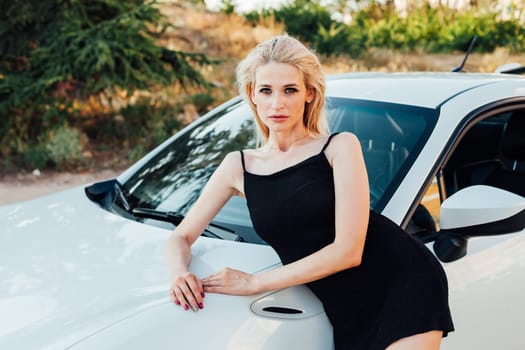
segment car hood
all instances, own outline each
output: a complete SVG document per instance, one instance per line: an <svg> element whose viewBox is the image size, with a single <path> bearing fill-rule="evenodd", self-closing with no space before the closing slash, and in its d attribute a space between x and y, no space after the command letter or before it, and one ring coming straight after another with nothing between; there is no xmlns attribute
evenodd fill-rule
<svg viewBox="0 0 525 350"><path fill-rule="evenodd" d="M153 310L163 304L171 306L168 295L168 275L164 257L164 247L169 231L125 219L103 210L87 199L82 187L31 201L0 207L0 348L35 349L62 349L67 348L110 326L148 310ZM199 276L205 276L223 267L227 266L250 272L260 271L279 264L279 259L271 247L200 237L193 246L191 270ZM206 296L206 303L223 296ZM177 311L173 317L184 317Z"/></svg>

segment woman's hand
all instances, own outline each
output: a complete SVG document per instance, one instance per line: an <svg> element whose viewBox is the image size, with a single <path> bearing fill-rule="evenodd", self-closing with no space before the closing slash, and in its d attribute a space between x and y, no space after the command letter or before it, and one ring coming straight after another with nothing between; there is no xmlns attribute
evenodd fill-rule
<svg viewBox="0 0 525 350"><path fill-rule="evenodd" d="M190 272L184 272L175 277L170 287L170 296L173 302L187 310L190 308L197 311L204 308L203 301L204 295L203 286L200 279Z"/></svg>
<svg viewBox="0 0 525 350"><path fill-rule="evenodd" d="M225 268L211 275L206 278L202 279L202 285L205 292L219 293L233 295L252 295L258 293L257 288L257 280L255 276L241 271L229 268Z"/></svg>

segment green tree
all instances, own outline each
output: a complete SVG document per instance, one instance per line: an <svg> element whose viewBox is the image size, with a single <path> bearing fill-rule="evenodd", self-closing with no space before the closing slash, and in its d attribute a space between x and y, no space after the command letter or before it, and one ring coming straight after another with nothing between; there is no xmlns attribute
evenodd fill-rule
<svg viewBox="0 0 525 350"><path fill-rule="evenodd" d="M45 130L68 122L68 107L74 99L82 99L99 94L111 95L116 89L132 92L137 90L176 83L206 85L206 81L194 66L211 63L204 54L182 52L157 45L157 38L170 25L160 12L155 1L135 0L44 0L40 1L0 0L0 157L23 153L30 144L42 139Z"/></svg>
<svg viewBox="0 0 525 350"><path fill-rule="evenodd" d="M235 5L233 1L231 0L221 0L221 12L222 12L229 15L234 13L235 11Z"/></svg>
<svg viewBox="0 0 525 350"><path fill-rule="evenodd" d="M287 30L290 34L298 37L306 41L313 41L318 32L319 27L329 28L332 22L331 15L328 9L320 4L320 0L294 0L294 1L282 6L274 11L273 16L274 14L276 20L285 24Z"/></svg>
<svg viewBox="0 0 525 350"><path fill-rule="evenodd" d="M261 18L272 17L277 21L285 25L287 33L311 44L322 53L334 53L325 51L337 45L337 43L325 42L332 40L336 35L338 40L345 36L341 31L341 26L332 20L330 10L321 4L320 0L294 0L285 3L275 9L269 9L255 10L245 14L245 16L251 23L257 23Z"/></svg>

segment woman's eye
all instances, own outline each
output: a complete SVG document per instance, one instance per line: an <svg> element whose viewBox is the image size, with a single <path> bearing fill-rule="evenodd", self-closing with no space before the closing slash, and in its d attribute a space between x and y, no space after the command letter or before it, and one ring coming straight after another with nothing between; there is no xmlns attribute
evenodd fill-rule
<svg viewBox="0 0 525 350"><path fill-rule="evenodd" d="M297 92L297 89L295 88L286 88L285 91L285 93L293 93Z"/></svg>
<svg viewBox="0 0 525 350"><path fill-rule="evenodd" d="M267 88L262 88L258 91L261 93L266 94L271 94L271 89Z"/></svg>

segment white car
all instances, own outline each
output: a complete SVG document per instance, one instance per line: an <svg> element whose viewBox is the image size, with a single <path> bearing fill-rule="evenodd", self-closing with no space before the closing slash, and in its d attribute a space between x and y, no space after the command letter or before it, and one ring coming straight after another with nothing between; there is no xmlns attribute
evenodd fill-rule
<svg viewBox="0 0 525 350"><path fill-rule="evenodd" d="M204 311L185 311L170 302L168 291L169 280L164 258L165 242L170 232L197 197L206 181L226 153L255 145L251 111L238 97L218 107L163 143L117 178L30 201L0 207L0 349L266 349L333 349L332 330L321 304L305 286L299 286L248 297L206 294ZM443 340L442 350L492 349L521 350L525 348L525 130L525 79L517 75L456 73L369 73L332 76L327 83L328 115L332 131L351 130L361 141L370 179L371 208L387 216L426 243L442 262L448 275L451 308L456 330ZM202 277L226 266L253 273L278 266L281 262L273 250L254 233L244 199L232 198L192 248L192 271Z"/></svg>

